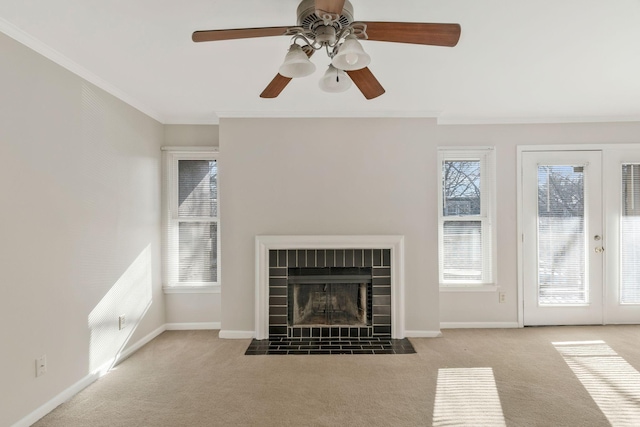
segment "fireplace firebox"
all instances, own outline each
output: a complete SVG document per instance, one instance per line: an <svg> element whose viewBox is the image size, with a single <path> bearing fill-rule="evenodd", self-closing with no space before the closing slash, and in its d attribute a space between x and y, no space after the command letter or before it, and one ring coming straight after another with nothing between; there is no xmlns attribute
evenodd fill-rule
<svg viewBox="0 0 640 427"><path fill-rule="evenodd" d="M366 302L367 288L365 284L312 284L308 285L296 284L289 287L291 297L289 322L292 326L309 325L343 325L366 326L370 324L367 315L368 311Z"/></svg>
<svg viewBox="0 0 640 427"><path fill-rule="evenodd" d="M371 325L371 301L370 297L372 280L371 268L345 267L327 267L323 268L290 268L288 276L288 324L294 327L315 325L356 326L366 327Z"/></svg>

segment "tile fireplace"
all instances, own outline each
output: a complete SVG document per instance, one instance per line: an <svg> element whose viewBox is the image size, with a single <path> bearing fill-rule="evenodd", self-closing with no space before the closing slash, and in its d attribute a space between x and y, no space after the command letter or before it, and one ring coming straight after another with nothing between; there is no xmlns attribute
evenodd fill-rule
<svg viewBox="0 0 640 427"><path fill-rule="evenodd" d="M365 338L375 337L399 339L404 337L404 293L403 236L256 236L256 339L260 340L276 338Z"/></svg>

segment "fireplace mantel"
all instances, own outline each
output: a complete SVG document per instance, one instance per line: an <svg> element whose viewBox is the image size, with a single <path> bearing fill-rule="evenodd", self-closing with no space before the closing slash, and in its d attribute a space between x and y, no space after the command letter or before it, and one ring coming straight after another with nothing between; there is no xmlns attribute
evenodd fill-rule
<svg viewBox="0 0 640 427"><path fill-rule="evenodd" d="M291 235L257 235L255 239L255 284L256 288L255 309L255 333L256 339L268 339L269 298L268 273L269 265L268 258L269 250L284 249L390 249L392 266L391 279L392 338L398 339L405 338L404 320L404 236L398 235L339 235L335 236Z"/></svg>

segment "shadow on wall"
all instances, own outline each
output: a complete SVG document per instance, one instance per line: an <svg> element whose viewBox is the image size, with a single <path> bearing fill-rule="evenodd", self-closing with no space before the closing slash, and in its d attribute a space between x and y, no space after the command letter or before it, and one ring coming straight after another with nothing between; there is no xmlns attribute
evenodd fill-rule
<svg viewBox="0 0 640 427"><path fill-rule="evenodd" d="M113 367L124 348L152 303L152 284L151 251L149 244L135 260L90 313L88 319L88 324L90 331L90 374L103 374ZM124 316L123 323L120 316Z"/></svg>

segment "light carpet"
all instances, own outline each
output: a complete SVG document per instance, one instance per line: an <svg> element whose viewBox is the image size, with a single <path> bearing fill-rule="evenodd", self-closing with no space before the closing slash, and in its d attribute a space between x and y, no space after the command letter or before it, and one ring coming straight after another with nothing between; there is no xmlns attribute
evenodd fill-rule
<svg viewBox="0 0 640 427"><path fill-rule="evenodd" d="M40 420L35 426L428 426L482 425L533 426L577 426L640 425L635 417L640 406L640 385L635 376L640 368L640 326L582 326L514 329L484 329L444 330L441 338L410 339L417 353L402 355L290 355L244 356L250 340L219 340L217 331L166 331L106 375ZM623 369L616 368L619 362L628 365ZM601 355L603 345L610 349ZM610 366L602 371L597 366Z"/></svg>

